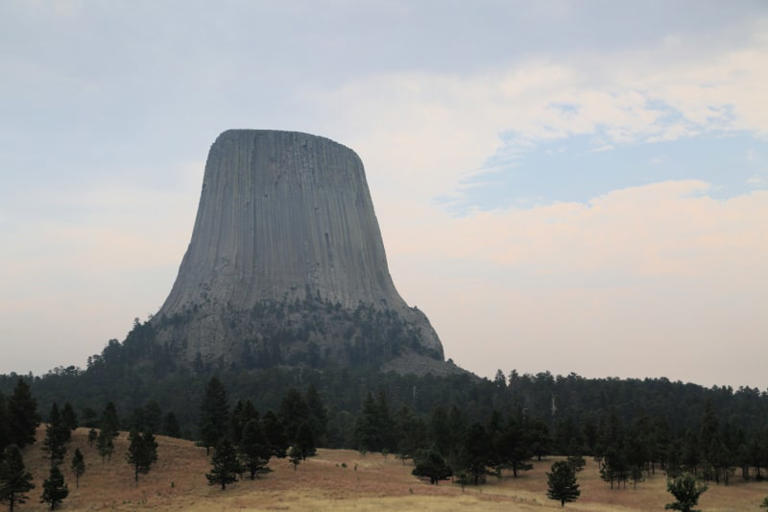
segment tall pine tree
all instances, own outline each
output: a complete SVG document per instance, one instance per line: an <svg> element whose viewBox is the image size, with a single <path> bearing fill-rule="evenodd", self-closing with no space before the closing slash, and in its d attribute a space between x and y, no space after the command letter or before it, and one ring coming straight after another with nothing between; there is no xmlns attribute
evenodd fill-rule
<svg viewBox="0 0 768 512"><path fill-rule="evenodd" d="M0 503L8 503L10 512L13 512L15 505L25 503L28 497L25 493L34 488L32 481L32 476L25 468L21 452L15 444L11 444L5 448L2 459L0 462Z"/></svg>

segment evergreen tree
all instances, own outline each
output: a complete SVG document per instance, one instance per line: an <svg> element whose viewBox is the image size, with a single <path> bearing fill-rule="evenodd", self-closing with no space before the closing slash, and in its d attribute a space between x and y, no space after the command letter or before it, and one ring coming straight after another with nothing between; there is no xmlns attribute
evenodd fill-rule
<svg viewBox="0 0 768 512"><path fill-rule="evenodd" d="M69 429L69 431L73 431L79 426L77 416L74 410L69 402L66 402L62 410L61 415L62 423L65 428Z"/></svg>
<svg viewBox="0 0 768 512"><path fill-rule="evenodd" d="M288 442L285 435L284 429L277 416L271 411L267 411L267 412L262 419L262 429L269 445L273 456L280 458L285 458L288 447Z"/></svg>
<svg viewBox="0 0 768 512"><path fill-rule="evenodd" d="M463 447L463 459L462 467L472 476L473 484L478 485L481 479L485 474L491 457L491 446L490 441L484 427L481 424L477 423L470 426L465 435Z"/></svg>
<svg viewBox="0 0 768 512"><path fill-rule="evenodd" d="M235 445L239 445L244 427L249 421L254 420L258 421L259 417L258 413L250 400L243 401L239 399L231 415L231 438Z"/></svg>
<svg viewBox="0 0 768 512"><path fill-rule="evenodd" d="M5 448L2 459L0 462L0 503L9 503L9 511L13 512L15 505L25 503L28 497L25 493L34 488L32 476L25 468L21 452L16 445L12 444Z"/></svg>
<svg viewBox="0 0 768 512"><path fill-rule="evenodd" d="M437 406L432 412L430 420L430 437L435 447L439 453L445 457L449 455L451 451L453 437L448 424L448 416L444 408Z"/></svg>
<svg viewBox="0 0 768 512"><path fill-rule="evenodd" d="M208 454L210 447L216 446L219 442L227 436L229 425L229 411L226 390L218 378L212 377L206 387L205 394L201 405L200 426L200 431L202 444L206 447L206 454Z"/></svg>
<svg viewBox="0 0 768 512"><path fill-rule="evenodd" d="M155 434L161 431L163 417L162 415L162 411L158 403L154 400L149 400L143 408L144 414L144 422L143 431Z"/></svg>
<svg viewBox="0 0 768 512"><path fill-rule="evenodd" d="M50 469L49 477L43 482L43 492L41 498L41 503L48 503L50 506L50 510L54 510L69 494L68 488L65 482L62 474L57 465L53 465Z"/></svg>
<svg viewBox="0 0 768 512"><path fill-rule="evenodd" d="M296 471L298 466L302 460L302 456L301 451L295 446L291 446L288 452L288 457L294 468L294 471Z"/></svg>
<svg viewBox="0 0 768 512"><path fill-rule="evenodd" d="M85 473L86 467L83 456L80 450L76 449L73 457L71 463L71 468L76 478L76 488L79 488L79 480L81 476Z"/></svg>
<svg viewBox="0 0 768 512"><path fill-rule="evenodd" d="M707 489L707 485L697 482L696 477L689 473L686 473L668 482L667 489L675 498L676 502L665 505L665 509L677 510L683 512L700 512L692 508L697 505L699 498Z"/></svg>
<svg viewBox="0 0 768 512"><path fill-rule="evenodd" d="M381 451L384 445L383 434L382 436L379 414L379 410L372 394L369 392L363 404L362 410L358 417L355 429L355 435L359 451L364 452Z"/></svg>
<svg viewBox="0 0 768 512"><path fill-rule="evenodd" d="M281 403L278 415L284 427L286 436L289 443L295 444L297 434L300 426L310 420L310 416L309 409L306 402L300 393L296 390L292 388L288 390Z"/></svg>
<svg viewBox="0 0 768 512"><path fill-rule="evenodd" d="M66 442L70 440L71 431L63 422L62 418L56 403L54 401L49 416L49 420L46 429L46 434L43 445L43 449L48 455L52 466L58 464L63 460L66 450Z"/></svg>
<svg viewBox="0 0 768 512"><path fill-rule="evenodd" d="M310 427L308 423L303 423L298 429L296 441L295 445L300 452L303 460L316 454L316 450L314 436L312 428Z"/></svg>
<svg viewBox="0 0 768 512"><path fill-rule="evenodd" d="M114 439L119 435L120 425L117 410L113 402L108 402L102 414L100 425L100 435L106 435Z"/></svg>
<svg viewBox="0 0 768 512"><path fill-rule="evenodd" d="M134 478L136 483L138 483L138 477L139 473L145 474L149 472L151 466L157 459L157 443L152 433L148 431L143 434L134 429L129 433L129 442L130 442L126 459L128 463L132 464L134 468Z"/></svg>
<svg viewBox="0 0 768 512"><path fill-rule="evenodd" d="M580 495L579 485L576 482L576 478L574 468L570 463L563 461L557 461L551 467L551 473L547 473L547 479L548 487L547 496L551 499L561 501L561 508L565 503L575 501Z"/></svg>
<svg viewBox="0 0 768 512"><path fill-rule="evenodd" d="M325 446L324 442L326 441L328 417L327 411L322 399L314 386L310 385L307 390L305 395L305 399L309 412L309 421L313 434L314 438L319 446Z"/></svg>
<svg viewBox="0 0 768 512"><path fill-rule="evenodd" d="M498 447L499 451L497 455L505 466L510 467L513 471L513 477L517 477L519 471L526 471L533 468L529 461L533 454L531 447L526 435L525 423L510 418L509 422L504 430L501 434L501 445Z"/></svg>
<svg viewBox="0 0 768 512"><path fill-rule="evenodd" d="M7 445L10 444L10 432L8 427L9 421L5 396L0 392L0 456Z"/></svg>
<svg viewBox="0 0 768 512"><path fill-rule="evenodd" d="M168 412L165 416L163 422L163 427L162 431L164 435L175 438L181 438L181 430L176 417L173 412Z"/></svg>
<svg viewBox="0 0 768 512"><path fill-rule="evenodd" d="M402 460L415 457L420 450L427 445L427 437L426 426L423 421L416 417L411 410L407 406L403 406L398 413L395 419L396 425L396 430L400 439L398 443L397 450Z"/></svg>
<svg viewBox="0 0 768 512"><path fill-rule="evenodd" d="M94 442L97 440L99 432L93 427L91 427L88 433L88 443L89 447L92 447Z"/></svg>
<svg viewBox="0 0 768 512"><path fill-rule="evenodd" d="M212 461L212 467L211 472L206 474L206 478L208 479L209 485L221 485L222 490L226 490L226 485L235 482L238 475L242 472L242 468L238 460L236 452L230 441L225 438L217 446Z"/></svg>
<svg viewBox="0 0 768 512"><path fill-rule="evenodd" d="M272 455L272 451L259 423L256 419L252 419L246 423L243 431L239 447L243 458L245 467L250 473L250 477L253 481L257 472L261 472L265 471L269 460Z"/></svg>
<svg viewBox="0 0 768 512"><path fill-rule="evenodd" d="M40 418L37 412L37 404L31 393L29 385L23 379L19 378L7 405L8 424L10 433L9 439L10 443L22 448L27 445L34 443L36 429L40 422Z"/></svg>
<svg viewBox="0 0 768 512"><path fill-rule="evenodd" d="M111 460L111 456L114 450L113 435L109 432L105 430L100 430L98 435L97 442L97 448L103 462L106 460Z"/></svg>
<svg viewBox="0 0 768 512"><path fill-rule="evenodd" d="M415 463L415 467L411 473L416 476L429 478L431 484L437 485L440 480L447 479L452 475L452 471L443 458L435 449L420 453L416 456Z"/></svg>

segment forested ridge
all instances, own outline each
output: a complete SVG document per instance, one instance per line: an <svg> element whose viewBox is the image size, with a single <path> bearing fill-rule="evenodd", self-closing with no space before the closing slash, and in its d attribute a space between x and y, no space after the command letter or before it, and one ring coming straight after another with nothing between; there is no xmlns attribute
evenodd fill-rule
<svg viewBox="0 0 768 512"><path fill-rule="evenodd" d="M748 431L756 431L766 426L768 415L768 393L754 388L722 386L706 387L662 378L650 379L586 378L573 374L562 376L544 372L533 375L499 371L492 381L469 374L434 377L375 372L371 365L315 368L306 365L259 368L239 366L215 367L200 365L185 366L177 363L167 348L154 343L153 323L137 321L123 343L111 339L101 354L90 357L86 368L59 367L41 376L24 376L43 411L56 402L70 402L78 411L89 410L98 411L110 400L121 410L131 411L153 401L163 410L175 412L184 437L196 438L197 405L201 403L203 386L214 374L223 382L233 399L248 399L260 410L276 410L286 390L311 385L326 397L331 428L327 442L329 447L354 447L354 441L349 434L350 424L361 409L368 393L384 392L393 410L406 406L419 415L428 415L437 407L459 407L469 421L485 421L495 409L542 420L553 433L583 428L611 415L628 424L643 416L665 421L673 433L697 427L708 405L720 422ZM16 384L17 374L0 375L0 392L8 396ZM562 453L566 447L556 444L551 448Z"/></svg>

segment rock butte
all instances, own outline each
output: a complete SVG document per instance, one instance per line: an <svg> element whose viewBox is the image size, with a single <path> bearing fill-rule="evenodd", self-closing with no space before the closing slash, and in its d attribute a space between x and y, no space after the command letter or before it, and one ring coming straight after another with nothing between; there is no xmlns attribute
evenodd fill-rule
<svg viewBox="0 0 768 512"><path fill-rule="evenodd" d="M394 321L410 336L410 345L393 356L395 369L421 372L428 367L434 369L443 366L443 350L439 339L423 312L408 306L398 293L389 274L385 252L361 160L353 150L326 138L297 132L265 130L225 130L209 149L200 201L192 237L171 292L154 320L160 340L188 358L231 363L244 355L243 339L248 339L257 353L275 336L261 331L275 323L263 316L264 304L294 304L286 316L299 333L310 329L299 327L303 318L318 308L306 305L311 301L351 313L362 307L368 314ZM286 343L294 352L306 350L308 342L324 350L327 357L338 359L339 344L361 341L362 332L346 325L346 336L330 328L319 328ZM327 316L313 321L334 324ZM276 356L282 362L289 354L282 353ZM285 352L284 346L272 349Z"/></svg>

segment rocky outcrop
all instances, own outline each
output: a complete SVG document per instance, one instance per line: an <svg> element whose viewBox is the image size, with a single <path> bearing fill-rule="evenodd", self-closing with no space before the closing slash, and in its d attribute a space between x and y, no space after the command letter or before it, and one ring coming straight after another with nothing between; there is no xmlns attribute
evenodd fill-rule
<svg viewBox="0 0 768 512"><path fill-rule="evenodd" d="M154 320L160 341L183 353L186 358L235 362L246 352L257 359L271 350L275 336L285 338L277 346L282 361L315 349L335 362L343 362L342 352L354 353L353 346L389 342L385 334L366 331L373 327L389 329L398 341L394 355L401 358L412 352L442 362L442 344L423 313L407 305L396 290L389 273L384 249L361 161L351 149L328 139L303 133L266 130L230 130L222 133L211 147L207 161L199 207L192 237L173 288ZM267 310L282 310L280 319L270 316Z"/></svg>

